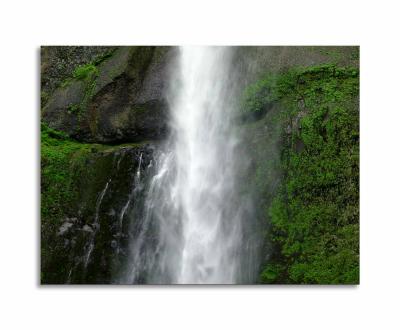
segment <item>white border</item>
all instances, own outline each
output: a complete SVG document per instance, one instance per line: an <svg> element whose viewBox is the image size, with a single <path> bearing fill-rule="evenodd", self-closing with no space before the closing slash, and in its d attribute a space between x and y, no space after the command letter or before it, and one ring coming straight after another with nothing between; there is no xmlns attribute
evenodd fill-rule
<svg viewBox="0 0 400 330"><path fill-rule="evenodd" d="M0 329L122 329L126 327L141 329L256 329L261 328L282 329L361 329L366 328L393 329L398 327L399 263L399 245L400 219L397 205L399 181L399 111L397 103L399 71L398 33L399 29L396 1L360 2L346 0L326 1L221 1L215 0L191 1L187 0L141 1L16 1L4 1L0 4L1 50L1 172L1 216ZM38 46L72 44L88 45L135 44L314 45L361 45L361 285L357 287L290 287L150 288L146 287L122 288L42 288L38 287L38 130L39 75Z"/></svg>

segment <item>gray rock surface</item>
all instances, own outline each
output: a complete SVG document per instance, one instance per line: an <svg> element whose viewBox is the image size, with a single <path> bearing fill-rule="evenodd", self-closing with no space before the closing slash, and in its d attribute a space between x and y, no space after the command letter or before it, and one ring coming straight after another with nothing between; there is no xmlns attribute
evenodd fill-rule
<svg viewBox="0 0 400 330"><path fill-rule="evenodd" d="M50 92L42 106L42 120L51 128L65 132L71 137L84 142L114 143L129 142L137 142L147 140L156 140L164 137L167 131L167 103L165 97L165 88L168 77L167 66L174 52L172 47L155 47L135 46L133 47L116 47L105 59L92 62L91 72L86 77L80 77L73 73L77 66L72 71L60 66L60 71L71 73L59 86L52 91L54 84L48 75L60 77L61 73L55 75L56 70L51 66L57 66L62 59L58 61L47 59L44 55L42 65L43 89L44 93ZM44 47L43 52L59 54L60 50L48 50ZM66 53L73 52L67 48Z"/></svg>

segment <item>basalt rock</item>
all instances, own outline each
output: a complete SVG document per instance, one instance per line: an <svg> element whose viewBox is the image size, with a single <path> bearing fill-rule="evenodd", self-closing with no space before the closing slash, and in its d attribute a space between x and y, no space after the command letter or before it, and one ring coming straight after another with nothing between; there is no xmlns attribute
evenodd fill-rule
<svg viewBox="0 0 400 330"><path fill-rule="evenodd" d="M88 284L108 284L117 279L120 272L124 271L129 253L129 244L134 226L140 220L145 196L146 186L152 175L154 146L150 144L134 146L118 146L88 154L82 167L82 175L76 177L72 184L77 192L75 200L65 212L69 214L59 219L49 219L53 226L42 220L42 235L44 228L48 233L46 239L42 239L42 258L41 263L42 275L41 282L47 284L83 283ZM71 162L71 170L75 165Z"/></svg>
<svg viewBox="0 0 400 330"><path fill-rule="evenodd" d="M174 48L168 47L150 47L139 46L135 47L117 47L98 60L87 63L87 73L79 75L76 70L55 89L49 96L42 100L42 119L49 127L66 133L71 137L81 142L115 143L160 139L166 135L167 129L167 103L165 99L165 87L168 74L167 65L173 55ZM54 70L48 69L54 62L42 64L42 76L46 77L47 72L51 72L54 76Z"/></svg>

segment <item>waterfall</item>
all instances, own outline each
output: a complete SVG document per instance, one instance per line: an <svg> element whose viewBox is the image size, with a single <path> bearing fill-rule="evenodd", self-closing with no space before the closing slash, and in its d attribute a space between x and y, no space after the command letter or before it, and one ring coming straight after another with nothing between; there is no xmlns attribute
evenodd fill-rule
<svg viewBox="0 0 400 330"><path fill-rule="evenodd" d="M170 80L169 102L171 119L170 123L171 131L170 137L164 149L156 158L156 172L150 183L144 209L143 219L131 247L131 255L128 275L123 282L132 283L175 284L227 284L247 281L240 277L243 255L244 237L242 223L245 211L236 186L236 165L239 160L235 150L238 141L232 125L234 102L231 49L227 47L181 47Z"/></svg>
<svg viewBox="0 0 400 330"><path fill-rule="evenodd" d="M85 252L84 263L84 269L86 270L88 266L89 261L94 248L95 242L95 238L96 234L100 227L99 218L99 213L101 204L108 188L111 181L111 179L109 179L106 184L104 188L99 195L96 204L95 213L95 217L93 223L93 227L86 253Z"/></svg>

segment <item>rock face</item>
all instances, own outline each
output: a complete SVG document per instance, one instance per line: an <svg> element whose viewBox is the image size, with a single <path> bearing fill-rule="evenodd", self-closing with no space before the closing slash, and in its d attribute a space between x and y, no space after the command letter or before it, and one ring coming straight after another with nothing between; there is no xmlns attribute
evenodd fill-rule
<svg viewBox="0 0 400 330"><path fill-rule="evenodd" d="M76 67L97 61L95 59L103 58L115 51L116 47L96 46L42 46L40 52L41 50L41 89L42 95L46 98L53 93L56 88L67 78L72 76L73 72Z"/></svg>
<svg viewBox="0 0 400 330"><path fill-rule="evenodd" d="M42 47L42 119L51 128L65 132L71 137L82 142L112 143L135 142L146 140L162 139L166 135L168 114L166 96L166 90L169 74L168 69L177 52L176 47L132 46L134 47ZM355 47L238 47L233 50L238 76L238 92L266 72L278 72L294 66L309 66L334 61L341 64L357 63L358 59L351 56L355 51Z"/></svg>
<svg viewBox="0 0 400 330"><path fill-rule="evenodd" d="M152 161L154 149L153 145L146 144L139 146L113 147L107 150L93 152L85 157L85 162L81 165L82 175L78 176L73 180L72 185L77 192L73 202L70 206L64 208L64 216L59 219L42 219L42 258L41 262L42 276L41 283L50 284L74 283L97 284L113 283L125 269L128 255L130 238L134 236L134 224L140 221L143 204L146 193L146 186L153 170ZM78 168L71 163L71 171Z"/></svg>
<svg viewBox="0 0 400 330"><path fill-rule="evenodd" d="M42 68L44 80L42 88L45 95L42 99L42 119L49 127L67 133L70 137L83 142L116 143L159 139L164 137L167 131L167 105L165 97L165 83L168 76L167 65L174 53L174 47L138 47L121 47L98 49L99 54L95 60L80 66L76 66L73 72L61 82L52 65L60 64L49 56L43 56ZM51 80L48 75L57 77ZM55 89L56 82L60 85Z"/></svg>
<svg viewBox="0 0 400 330"><path fill-rule="evenodd" d="M359 50L357 46L266 46L248 46L244 47L236 47L235 52L235 57L236 65L247 69L240 72L241 75L254 76L268 72L277 72L282 71L299 66L304 67L328 63L336 63L341 66L354 65L358 65Z"/></svg>
<svg viewBox="0 0 400 330"><path fill-rule="evenodd" d="M140 219L146 192L146 184L152 176L153 154L157 148L157 142L146 142L162 139L167 132L167 104L165 97L168 63L174 55L175 49L171 47L42 47L42 122L50 137L42 131L42 141L46 146L46 151L42 150L42 168L41 189L42 193L41 246L41 282L47 284L75 283L100 284L116 282L122 272L126 272L125 266L129 253L129 244ZM64 192L57 197L52 189L57 183ZM103 144L117 145L112 147Z"/></svg>

